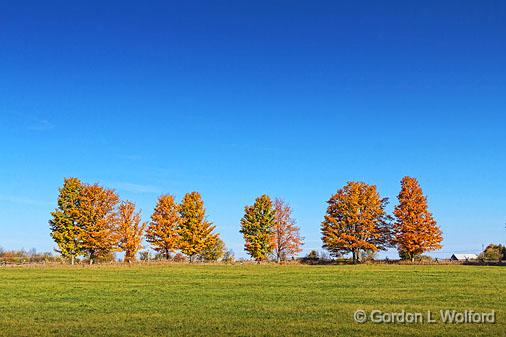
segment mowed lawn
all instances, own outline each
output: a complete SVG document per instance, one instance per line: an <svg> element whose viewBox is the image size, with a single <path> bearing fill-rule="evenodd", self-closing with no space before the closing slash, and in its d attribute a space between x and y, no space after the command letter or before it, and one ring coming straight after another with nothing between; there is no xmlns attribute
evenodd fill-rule
<svg viewBox="0 0 506 337"><path fill-rule="evenodd" d="M257 265L203 265L173 264L174 265L67 267L0 267L0 336L210 336L217 335L240 336L455 336L506 336L506 267L452 266L366 265L351 266ZM441 309L496 311L496 324L392 324L354 323L353 314L358 309L371 310L425 312L429 309L438 315Z"/></svg>

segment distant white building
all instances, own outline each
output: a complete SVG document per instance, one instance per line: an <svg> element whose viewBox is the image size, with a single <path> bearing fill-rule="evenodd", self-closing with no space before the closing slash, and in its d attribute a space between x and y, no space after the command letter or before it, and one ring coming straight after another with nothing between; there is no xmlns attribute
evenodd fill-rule
<svg viewBox="0 0 506 337"><path fill-rule="evenodd" d="M478 259L478 256L475 254L470 253L467 253L463 254L453 254L450 259L456 261L463 261L474 260Z"/></svg>

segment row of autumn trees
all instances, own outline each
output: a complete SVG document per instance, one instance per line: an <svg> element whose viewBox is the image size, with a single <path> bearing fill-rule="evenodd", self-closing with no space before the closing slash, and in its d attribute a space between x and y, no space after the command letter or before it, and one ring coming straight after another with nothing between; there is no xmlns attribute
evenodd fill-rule
<svg viewBox="0 0 506 337"><path fill-rule="evenodd" d="M360 182L350 182L328 200L328 206L326 214L321 226L323 246L335 256L351 253L354 262L360 261L363 254L368 254L391 247L396 247L401 258L413 260L425 252L441 248L442 233L428 209L427 201L417 180L411 177L404 177L401 181L401 190L398 196L398 203L394 209L394 217L387 214L385 207L388 202L388 198L381 198L375 186Z"/></svg>
<svg viewBox="0 0 506 337"><path fill-rule="evenodd" d="M59 192L57 208L52 212L49 223L52 237L58 246L57 251L65 258L69 258L73 265L76 257L85 256L90 262L111 256L113 252L120 251L124 253L124 262L131 262L135 260L144 240L163 258L169 259L172 253L179 252L187 256L191 262L196 259L211 261L219 260L225 252L225 246L211 222L207 221L203 200L198 192L187 193L178 205L173 195L160 195L149 222L142 222L140 212L136 210L135 204L129 201L121 201L115 191L95 184L86 184L75 178L66 178ZM291 216L291 208L282 200L276 199L273 204L268 196L264 196L258 198L254 205L246 206L245 217L241 222L246 243L246 250L257 260L263 260L270 256L274 257L279 261L294 255L301 251L302 240L299 235L299 230Z"/></svg>
<svg viewBox="0 0 506 337"><path fill-rule="evenodd" d="M442 233L428 209L427 201L417 180L411 177L404 177L401 182L401 190L398 196L399 203L395 207L393 217L387 214L385 208L388 203L388 198L381 198L375 186L360 182L349 182L328 200L328 208L321 227L323 247L336 257L346 254L351 254L354 262L359 262L364 254L370 254L392 247L397 247L401 258L413 260L425 252L441 248ZM254 205L245 207L245 214L241 221L241 229L245 242L245 250L257 261L265 260L275 250L279 262L280 256L275 247L283 247L282 251L292 256L300 251L301 240L298 229L291 218L291 208L278 199L272 204L268 196L264 195L256 199ZM276 238L285 240L276 242ZM282 235L276 232L282 230ZM281 259L287 256L281 254Z"/></svg>
<svg viewBox="0 0 506 337"><path fill-rule="evenodd" d="M90 263L97 259L109 256L116 251L123 251L125 263L134 261L144 238L164 257L169 258L169 254L177 250L188 256L191 262L195 257L210 258L219 250L223 251L224 246L211 223L206 220L204 205L200 194L196 192L187 193L180 204L176 203L172 195L164 195L160 197L149 222L142 222L140 212L136 211L135 204L129 201L121 201L115 191L95 184L86 184L75 178L67 178L59 192L58 207L51 213L52 217L49 222L52 237L58 246L57 250L63 257L71 259L73 265L75 257L82 256L89 258Z"/></svg>
<svg viewBox="0 0 506 337"><path fill-rule="evenodd" d="M51 213L52 217L50 221L51 235L58 246L58 252L73 263L77 256L89 257L90 262L118 251L124 252L124 260L129 263L135 260L144 240L162 257L169 259L171 253L179 252L187 256L191 262L196 259L207 260L219 260L222 256L226 247L211 222L207 221L203 200L198 192L187 193L178 205L173 195L161 195L149 222L142 222L140 212L136 210L135 204L129 201L121 201L114 191L95 184L86 184L75 178L66 178L60 191L57 208ZM334 257L351 253L354 262L360 261L363 255L396 246L401 257L412 260L424 252L441 248L442 234L428 208L427 201L417 180L410 177L404 177L401 182L401 190L398 196L399 203L395 207L393 217L386 213L387 198L381 198L375 186L360 182L349 182L328 200L328 208L321 227L323 245ZM295 256L301 251L303 240L293 218L290 206L280 199L271 200L266 194L255 199L254 204L245 207L244 215L240 221L245 244L244 249L256 262L274 258L279 262Z"/></svg>

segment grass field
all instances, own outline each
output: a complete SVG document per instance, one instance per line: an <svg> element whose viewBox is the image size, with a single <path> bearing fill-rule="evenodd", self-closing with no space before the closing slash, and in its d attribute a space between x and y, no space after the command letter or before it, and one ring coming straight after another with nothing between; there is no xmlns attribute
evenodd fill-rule
<svg viewBox="0 0 506 337"><path fill-rule="evenodd" d="M132 267L124 266L67 267L0 267L0 336L176 336L206 336L219 335L242 336L334 336L506 336L506 267L378 265L337 266L215 265L137 265ZM358 309L371 310L425 312L429 309L438 315L441 309L496 311L496 324L394 324L354 323L353 314Z"/></svg>

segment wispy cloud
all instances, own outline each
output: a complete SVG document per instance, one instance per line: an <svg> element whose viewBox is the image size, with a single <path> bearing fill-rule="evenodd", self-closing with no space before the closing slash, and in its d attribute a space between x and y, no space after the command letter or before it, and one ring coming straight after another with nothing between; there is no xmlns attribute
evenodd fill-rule
<svg viewBox="0 0 506 337"><path fill-rule="evenodd" d="M141 155L133 154L119 154L116 156L120 159L130 160L132 161L141 160L142 158L142 156Z"/></svg>
<svg viewBox="0 0 506 337"><path fill-rule="evenodd" d="M138 184L127 182L116 182L111 184L111 186L113 186L119 190L135 193L151 193L153 194L160 193L160 189L158 187L150 185Z"/></svg>
<svg viewBox="0 0 506 337"><path fill-rule="evenodd" d="M54 124L53 124L49 121L45 119L35 119L37 120L33 120L28 126L27 129L31 131L46 131L50 130L54 128Z"/></svg>
<svg viewBox="0 0 506 337"><path fill-rule="evenodd" d="M41 205L45 206L50 205L53 203L47 201L37 200L30 198L25 197L13 196L0 195L0 201L3 202L11 203L15 204L34 205Z"/></svg>

